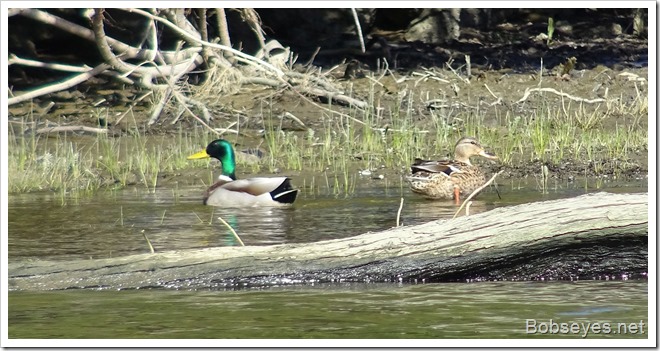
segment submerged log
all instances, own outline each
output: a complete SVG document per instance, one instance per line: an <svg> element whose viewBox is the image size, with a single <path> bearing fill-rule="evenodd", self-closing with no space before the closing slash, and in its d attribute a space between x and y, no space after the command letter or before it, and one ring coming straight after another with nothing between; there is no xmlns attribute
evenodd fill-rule
<svg viewBox="0 0 660 351"><path fill-rule="evenodd" d="M645 274L648 266L648 195L597 193L566 199L513 206L451 220L439 220L420 225L400 227L380 232L363 234L348 238L301 244L287 244L267 246L223 247L135 255L116 258L62 262L36 261L10 263L8 269L8 285L10 290L39 290L89 288L131 289L142 288L225 288L346 281L371 282L390 281L417 282L463 281L473 279L597 279L602 275Z"/></svg>

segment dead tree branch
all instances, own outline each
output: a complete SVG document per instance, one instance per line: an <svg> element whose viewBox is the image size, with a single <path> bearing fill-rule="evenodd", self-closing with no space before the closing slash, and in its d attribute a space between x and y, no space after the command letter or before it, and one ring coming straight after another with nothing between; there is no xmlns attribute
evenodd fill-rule
<svg viewBox="0 0 660 351"><path fill-rule="evenodd" d="M193 47L183 50L175 52L169 51L162 51L154 52L153 50L136 48L113 38L107 37L108 44L115 50L122 53L123 57L127 57L144 60L151 61L156 54L161 54L167 63L176 62L189 57L201 51L202 47ZM18 14L49 25L90 41L94 41L95 37L92 30L43 11L36 9L19 9Z"/></svg>
<svg viewBox="0 0 660 351"><path fill-rule="evenodd" d="M578 97L562 92L560 92L552 88L530 88L532 89L527 88L522 98L515 103L520 103L527 100L531 92L549 92L569 99L577 102L594 103L605 102L606 100L601 98L593 99L587 99Z"/></svg>
<svg viewBox="0 0 660 351"><path fill-rule="evenodd" d="M285 74L281 70L266 62L255 58L255 57L229 47L222 45L203 41L190 34L186 31L181 29L171 22L163 18L151 14L141 9L133 9L129 8L123 10L140 14L144 16L159 22L165 25L186 39L190 40L199 44L206 45L210 47L231 52L236 55L245 59L257 68L265 68L269 71L274 72L278 77L282 77Z"/></svg>
<svg viewBox="0 0 660 351"><path fill-rule="evenodd" d="M96 75L101 73L111 67L110 65L103 63L91 70L55 84L51 84L47 86L30 91L8 99L8 105L11 105L29 100L39 96L63 90L68 89L81 83Z"/></svg>

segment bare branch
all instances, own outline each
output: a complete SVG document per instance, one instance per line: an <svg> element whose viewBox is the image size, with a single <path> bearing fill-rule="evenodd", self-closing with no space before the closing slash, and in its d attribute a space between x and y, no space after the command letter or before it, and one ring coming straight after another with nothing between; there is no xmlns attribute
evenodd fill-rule
<svg viewBox="0 0 660 351"><path fill-rule="evenodd" d="M55 70L69 72L73 72L80 73L87 72L93 69L92 67L86 65L78 66L60 64L48 63L40 61L32 60L21 58L13 54L9 55L8 65L12 65L15 64L23 66L32 67L36 67ZM108 70L101 73L104 75L108 75L123 82L127 84L134 84L134 81L125 77L121 76L116 72Z"/></svg>
<svg viewBox="0 0 660 351"><path fill-rule="evenodd" d="M262 66L277 74L278 77L281 77L285 74L281 70L266 62L259 60L252 56L226 46L203 41L197 38L173 24L172 22L157 16L155 16L141 9L132 9L128 8L123 10L140 14L159 22L162 23L174 31L180 34L185 38L203 45L232 52L236 55L246 59L257 67Z"/></svg>
<svg viewBox="0 0 660 351"><path fill-rule="evenodd" d="M457 216L463 208L467 205L468 207L471 202L470 200L480 192L486 187L490 185L495 179L497 176L503 172L503 170L500 170L495 174L485 183L480 187L474 190L463 202L452 218L453 219L457 217Z"/></svg>
<svg viewBox="0 0 660 351"><path fill-rule="evenodd" d="M305 130L311 129L305 125L300 119L291 113L289 112L284 112L284 113L277 117L280 119L288 118L292 120L299 125Z"/></svg>
<svg viewBox="0 0 660 351"><path fill-rule="evenodd" d="M147 124L151 125L157 122L165 106L171 97L171 90L167 89L163 94L160 100L154 107L152 111L151 116Z"/></svg>
<svg viewBox="0 0 660 351"><path fill-rule="evenodd" d="M182 38L186 40L189 45L194 46L201 46L199 41L202 39L200 32L198 32L191 22L187 19L185 13L185 9L178 8L180 9L163 9L162 12L173 25L175 25L178 30L183 31L189 35ZM162 17L155 16L157 17L162 19Z"/></svg>
<svg viewBox="0 0 660 351"><path fill-rule="evenodd" d="M197 9L198 15L198 26L200 34L201 40L205 41L209 41L208 36L207 11L206 7ZM210 51L208 47L203 47L202 54L204 60L207 64L210 60Z"/></svg>
<svg viewBox="0 0 660 351"><path fill-rule="evenodd" d="M321 97L325 97L329 100L332 100L347 104L356 107L360 109L365 109L369 106L367 102L352 98L348 96L338 93L329 92L318 88L308 87L310 88L302 87L297 87L301 92Z"/></svg>
<svg viewBox="0 0 660 351"><path fill-rule="evenodd" d="M203 114L206 121L210 121L211 116L208 110L204 104L198 101L191 98L185 96L180 92L176 88L175 84L180 78L184 73L174 76L170 79L166 80L167 85L156 85L152 88L157 89L167 89L167 92L172 94L172 95L191 116L196 119L204 126L209 130L214 131L208 124L203 121L188 108L186 104L190 104L195 106L201 110ZM157 118L153 114L150 120L150 124L154 123ZM194 66L191 62L191 67L195 67Z"/></svg>
<svg viewBox="0 0 660 351"><path fill-rule="evenodd" d="M43 23L51 25L57 28L90 41L95 41L94 33L89 29L46 12L36 9L20 9L17 14L24 16ZM111 37L107 37L108 44L117 51L128 57L146 60L151 60L157 53L152 50L135 48ZM194 47L183 50L178 53L167 51L160 52L167 63L175 62L181 59L180 55L186 58L191 56L201 51L201 47Z"/></svg>
<svg viewBox="0 0 660 351"><path fill-rule="evenodd" d="M502 103L502 99L494 94L490 88L489 89L488 85L484 84L485 87L492 96L496 99L498 99L494 102L489 104L489 106L492 106L497 105Z"/></svg>
<svg viewBox="0 0 660 351"><path fill-rule="evenodd" d="M549 92L569 99L575 101L589 103L594 103L605 102L606 100L601 98L593 99L587 99L578 97L562 92L560 92L552 88L534 88L530 89L526 89L523 97L515 103L520 103L526 100L529 96L531 92Z"/></svg>
<svg viewBox="0 0 660 351"><path fill-rule="evenodd" d="M265 44L266 40L265 38L263 29L261 27L261 21L258 14L254 9L250 8L245 8L239 10L241 17L249 26L258 39L259 46L264 53L266 58L269 58L269 54L270 50L265 50Z"/></svg>
<svg viewBox="0 0 660 351"><path fill-rule="evenodd" d="M10 8L12 9L8 9L8 17L11 17L16 15L20 15L23 9L22 9Z"/></svg>
<svg viewBox="0 0 660 351"><path fill-rule="evenodd" d="M157 58L159 64L167 63L163 59L159 47L158 34L155 22L153 21L149 21L149 27L147 35L145 35L145 40L149 40L151 45L151 49L154 54L149 58L149 61L155 61ZM155 11L154 8L150 10ZM178 49L176 53L180 52ZM142 46L142 44L139 45Z"/></svg>
<svg viewBox="0 0 660 351"><path fill-rule="evenodd" d="M218 25L218 30L221 44L231 48L231 41L229 35L228 27L224 8L217 8L216 13ZM232 55L231 52L225 52L228 57Z"/></svg>
<svg viewBox="0 0 660 351"><path fill-rule="evenodd" d="M103 23L104 19L104 9L100 8L96 8L95 13L92 19L92 28L95 38L95 42L100 53L105 62L109 63L113 68L123 73L129 73L133 70L128 65L124 63L116 57L108 45Z"/></svg>
<svg viewBox="0 0 660 351"><path fill-rule="evenodd" d="M62 132L69 132L80 131L101 134L107 133L108 130L105 128L97 128L82 126L56 126L54 127L46 127L38 129L34 132L37 134L51 133Z"/></svg>
<svg viewBox="0 0 660 351"><path fill-rule="evenodd" d="M404 199L405 198L401 197L400 204L399 208L397 212L396 223L396 227L399 227L400 225L400 217L402 209L403 209Z"/></svg>
<svg viewBox="0 0 660 351"><path fill-rule="evenodd" d="M358 34L359 39L361 46L362 53L366 52L364 40L361 27L356 9L355 8L351 8L351 9L353 16L354 21L356 26L356 30Z"/></svg>
<svg viewBox="0 0 660 351"><path fill-rule="evenodd" d="M166 62L176 62L186 58L193 57L201 63L201 58L196 54L201 51L201 47L188 49L175 52L159 52L152 50L137 49L110 37L106 37L107 41L107 45L111 46L116 50L122 52L123 57L127 57L150 60L157 55L161 55ZM53 26L91 41L95 41L95 35L93 31L87 28L78 25L42 11L31 9L21 9L20 14L33 19ZM151 78L163 75L169 75L171 69L177 74L187 66L187 62L183 62L172 66L161 66L160 70L155 69L155 67L142 67L124 63L124 67L128 69L131 73L139 74L146 78L141 82L148 87Z"/></svg>
<svg viewBox="0 0 660 351"><path fill-rule="evenodd" d="M29 100L36 97L55 92L67 89L81 83L98 74L110 68L110 65L104 63L87 72L75 76L75 77L67 79L59 83L47 85L41 88L39 88L8 99L8 105L12 105L18 103Z"/></svg>
<svg viewBox="0 0 660 351"><path fill-rule="evenodd" d="M10 54L7 62L8 66L15 64L24 66L33 67L43 68L61 71L82 73L90 71L92 67L85 65L81 66L77 66L60 64L48 63L40 61L25 59L19 57L13 54Z"/></svg>
<svg viewBox="0 0 660 351"><path fill-rule="evenodd" d="M197 65L192 65L188 62L180 62L171 66L164 66L144 67L127 64L116 57L108 45L108 41L103 28L103 9L96 9L92 24L97 46L102 57L105 61L109 63L117 70L121 72L125 75L134 74L139 74L143 76L141 83L144 87L151 88L152 83L151 80L154 77L162 77L171 74L179 76L188 72L193 69ZM197 54L195 54L195 59L197 59Z"/></svg>

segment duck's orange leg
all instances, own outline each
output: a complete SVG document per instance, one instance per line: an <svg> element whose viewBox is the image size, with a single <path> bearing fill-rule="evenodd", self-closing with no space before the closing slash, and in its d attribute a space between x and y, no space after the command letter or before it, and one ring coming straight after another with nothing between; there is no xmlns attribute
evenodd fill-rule
<svg viewBox="0 0 660 351"><path fill-rule="evenodd" d="M456 205L460 204L460 190L459 188L455 186L454 189L454 195L455 203Z"/></svg>

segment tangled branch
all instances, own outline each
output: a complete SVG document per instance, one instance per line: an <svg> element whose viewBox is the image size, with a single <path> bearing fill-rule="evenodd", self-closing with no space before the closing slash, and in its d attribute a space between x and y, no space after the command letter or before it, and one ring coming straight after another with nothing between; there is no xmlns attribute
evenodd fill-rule
<svg viewBox="0 0 660 351"><path fill-rule="evenodd" d="M187 18L183 9L153 9L149 10L125 8L119 10L140 15L148 21L148 31L138 46L132 46L113 38L106 33L103 8L93 9L90 19L91 28L87 28L41 10L33 9L12 9L10 16L20 15L52 26L89 41L94 41L104 63L92 68L85 64L77 65L67 65L24 59L10 54L10 64L80 73L74 77L54 84L49 84L24 92L15 92L8 101L10 105L26 101L44 95L73 87L98 74L108 75L127 84L136 85L160 93L161 99L154 105L148 125L155 123L169 100L173 99L190 115L210 130L211 113L204 103L184 93L185 81L184 76L196 69L205 62L214 64L230 71L237 71L241 68L235 63L244 63L267 76L238 74L243 79L237 80L241 84L259 84L281 89L289 89L305 100L323 109L328 109L315 103L310 97L319 98L362 109L368 108L368 104L358 99L344 95L342 91L321 75L303 74L288 69L292 63L287 48L285 56L268 54L275 49L285 49L275 41L266 42L256 11L242 11L250 16L250 27L259 37L261 48L259 55L252 56L231 47L226 20L224 16L224 9L215 9L215 15L219 17L219 26L222 44L218 44L208 36L206 17L213 15L206 11L198 10L197 30ZM161 24L172 30L184 43L172 51L160 50L155 23ZM201 112L201 119L188 106ZM148 48L141 48L145 41L149 42ZM272 63L279 60L279 68Z"/></svg>

